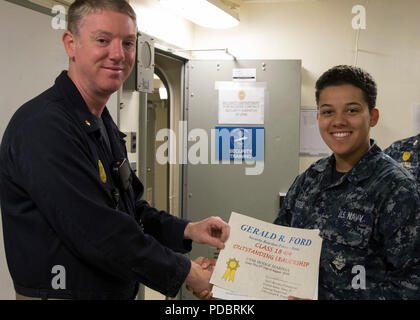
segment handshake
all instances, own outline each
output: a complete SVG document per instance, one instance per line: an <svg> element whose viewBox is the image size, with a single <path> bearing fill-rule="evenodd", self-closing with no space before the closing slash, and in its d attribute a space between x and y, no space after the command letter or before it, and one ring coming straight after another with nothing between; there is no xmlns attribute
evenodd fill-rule
<svg viewBox="0 0 420 320"><path fill-rule="evenodd" d="M197 298L205 300L209 300L213 298L212 293L212 289L213 285L209 283L216 261L215 259L200 257L191 262L191 267L190 272L185 282L187 289L192 292Z"/></svg>
<svg viewBox="0 0 420 320"><path fill-rule="evenodd" d="M229 225L219 217L211 217L195 223L191 222L186 226L184 233L184 239L190 239L201 244L208 244L215 247L219 250L223 249L225 241L228 239L230 230ZM191 266L190 271L185 281L186 287L189 291L193 292L196 297L207 300L212 299L212 284L210 284L210 279L217 260L203 257L199 257L191 262Z"/></svg>
<svg viewBox="0 0 420 320"><path fill-rule="evenodd" d="M232 212L229 222L230 226L219 217L211 217L196 223L190 223L185 227L184 237L200 243L212 245L220 250L225 248L225 242L230 238L226 250L220 253L219 259L227 264L226 272L224 265L216 267L216 259L200 257L191 262L190 270L185 280L186 288L198 298L207 300L213 298L213 285L209 283L214 271L214 284L223 288L226 287L231 293L223 295L223 290L219 293L227 299L235 299L239 296L260 299L278 299L301 300L311 299L317 296L318 289L319 265L322 243L318 229L302 229L279 226ZM237 267L239 267L239 260L243 262L237 280L233 283ZM271 245L262 245L262 239L271 239L271 242L264 241ZM260 238L249 237L249 232ZM245 248L237 252L231 251L239 248ZM249 257L253 263L246 262ZM226 286L228 275L230 283Z"/></svg>

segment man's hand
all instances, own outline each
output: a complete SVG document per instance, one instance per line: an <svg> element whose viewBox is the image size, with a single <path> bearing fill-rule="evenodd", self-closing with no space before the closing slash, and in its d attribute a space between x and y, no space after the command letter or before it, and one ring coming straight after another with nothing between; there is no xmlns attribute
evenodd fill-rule
<svg viewBox="0 0 420 320"><path fill-rule="evenodd" d="M198 263L203 269L207 269L213 272L213 269L216 264L216 259L204 257L199 257L195 259L194 262Z"/></svg>
<svg viewBox="0 0 420 320"><path fill-rule="evenodd" d="M188 223L184 231L184 238L189 239L201 244L207 244L217 248L219 250L224 248L224 242L228 239L230 230L230 226L224 221L219 217L215 217L213 216L198 222L192 222Z"/></svg>
<svg viewBox="0 0 420 320"><path fill-rule="evenodd" d="M196 259L195 258L194 262L201 266L202 269L210 271L212 273L214 267L216 263L215 259L203 257L200 257ZM186 288L190 291L198 298L203 300L207 300L214 299L211 291L212 287L211 283L210 285L210 289L206 289L200 292L195 291L188 285L186 285Z"/></svg>
<svg viewBox="0 0 420 320"><path fill-rule="evenodd" d="M193 292L196 296L202 299L211 299L211 292L212 286L209 282L212 274L212 270L202 268L197 262L191 260L191 268L189 273L185 281L186 286L188 290Z"/></svg>
<svg viewBox="0 0 420 320"><path fill-rule="evenodd" d="M311 300L313 299L301 298L293 296L288 296L288 300Z"/></svg>

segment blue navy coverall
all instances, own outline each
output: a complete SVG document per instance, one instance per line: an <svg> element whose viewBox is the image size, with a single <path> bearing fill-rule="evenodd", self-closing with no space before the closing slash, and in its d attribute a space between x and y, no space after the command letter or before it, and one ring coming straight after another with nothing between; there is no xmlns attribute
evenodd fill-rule
<svg viewBox="0 0 420 320"><path fill-rule="evenodd" d="M420 133L415 136L393 142L389 147L384 150L384 153L388 155L398 162L410 172L412 173L417 180L418 184L420 184Z"/></svg>
<svg viewBox="0 0 420 320"><path fill-rule="evenodd" d="M303 173L297 177L287 194L275 224L308 229L319 229L323 241L320 260L318 299L420 299L420 195L412 175L383 153L372 139L371 148L356 164L352 169L337 180L333 180L333 169L335 169L335 155L318 160ZM364 270L364 278L360 270Z"/></svg>
<svg viewBox="0 0 420 320"><path fill-rule="evenodd" d="M140 199L143 193L143 185L134 174L132 183L127 192L121 192L119 201L114 195L116 186L110 171L113 162L126 157L124 134L120 132L105 107L101 117L107 130L112 150L111 155L102 142L97 117L90 112L78 90L64 70L56 80L54 86L22 106L13 116L4 134L0 151L0 195L5 249L8 266L17 293L25 296L47 298L94 299L133 299L140 282L166 295L175 296L190 271L190 260L181 254L191 250L191 241L182 238L187 221L150 207L147 202ZM63 266L65 271L65 288L54 289L52 281L55 276L54 266Z"/></svg>

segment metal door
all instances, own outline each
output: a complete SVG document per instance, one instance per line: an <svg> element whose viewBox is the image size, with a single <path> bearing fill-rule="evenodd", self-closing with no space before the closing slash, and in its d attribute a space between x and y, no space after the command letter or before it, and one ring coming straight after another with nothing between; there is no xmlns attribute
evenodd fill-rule
<svg viewBox="0 0 420 320"><path fill-rule="evenodd" d="M262 60L214 61L190 60L186 66L186 85L185 98L188 135L184 140L189 140L184 155L188 155L192 148L196 151L198 143L205 147L205 142L200 142L194 136L198 129L204 129L208 137L208 163L193 164L189 160L184 167L183 204L183 217L193 221L197 221L216 214L228 222L231 212L234 211L269 222L273 222L279 210L279 193L286 192L298 174L299 164L299 118L301 90L301 60ZM256 77L254 84L262 84L266 89L264 95L264 124L219 124L218 110L219 96L218 83L233 82L234 69L253 70ZM264 127L264 153L263 170L261 174L247 175L245 170L256 166L245 163L235 164L233 160L227 163L211 164L215 156L211 151L212 129L218 126L241 126ZM190 257L194 259L199 256L217 257L217 251L205 245L194 244ZM181 295L183 299L189 299L193 297L185 288Z"/></svg>

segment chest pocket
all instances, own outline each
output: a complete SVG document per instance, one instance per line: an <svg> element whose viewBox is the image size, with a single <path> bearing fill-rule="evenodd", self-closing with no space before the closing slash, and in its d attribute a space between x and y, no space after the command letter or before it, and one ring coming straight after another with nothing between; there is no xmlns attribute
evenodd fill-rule
<svg viewBox="0 0 420 320"><path fill-rule="evenodd" d="M374 199L370 199L369 195L365 192L363 188L357 188L354 191L344 195L344 197L338 200L339 205L335 207L337 211L331 214L332 216L326 225L330 232L325 234L326 238L339 244L352 247L367 248L373 229L375 212Z"/></svg>
<svg viewBox="0 0 420 320"><path fill-rule="evenodd" d="M361 188L359 188L334 200L339 205L333 206L335 212L329 212L329 218L325 220L325 224L320 234L323 239L323 247L321 257L322 271L325 284L334 287L344 289L351 289L351 280L354 276L351 269L356 266L366 266L370 248L369 244L373 233L373 229L375 218L375 214L374 199L369 199L369 195Z"/></svg>
<svg viewBox="0 0 420 320"><path fill-rule="evenodd" d="M294 202L294 203L293 207L289 209L292 213L291 220L291 227L298 228L310 228L310 225L308 225L309 215L307 208L308 207L306 201L305 197L298 197Z"/></svg>
<svg viewBox="0 0 420 320"><path fill-rule="evenodd" d="M323 215L319 213L322 211L323 205L323 201L316 190L310 189L306 191L299 194L296 198L290 210L292 214L291 221L291 226L297 228L314 229L321 228L323 224Z"/></svg>

